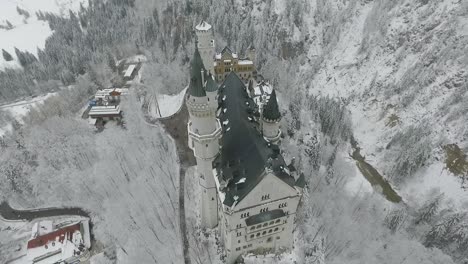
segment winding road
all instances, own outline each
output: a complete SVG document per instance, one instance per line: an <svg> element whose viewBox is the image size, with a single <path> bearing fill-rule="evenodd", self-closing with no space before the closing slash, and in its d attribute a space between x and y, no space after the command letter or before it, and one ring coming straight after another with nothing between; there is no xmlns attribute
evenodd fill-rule
<svg viewBox="0 0 468 264"><path fill-rule="evenodd" d="M49 217L69 215L73 215L82 216L90 218L89 213L80 208L46 208L42 209L22 210L15 210L5 201L0 204L0 216L6 220L23 220L30 221L37 218L45 217Z"/></svg>

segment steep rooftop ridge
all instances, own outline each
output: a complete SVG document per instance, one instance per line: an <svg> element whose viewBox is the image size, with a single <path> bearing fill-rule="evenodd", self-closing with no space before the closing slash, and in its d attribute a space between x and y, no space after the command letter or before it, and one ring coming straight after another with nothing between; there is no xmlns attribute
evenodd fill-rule
<svg viewBox="0 0 468 264"><path fill-rule="evenodd" d="M233 54L233 51L227 46L225 46L221 52L221 54L226 54L224 53Z"/></svg>
<svg viewBox="0 0 468 264"><path fill-rule="evenodd" d="M259 115L257 107L254 102L248 95L245 87L241 79L233 72L231 72L220 87L218 96L219 100L219 118L223 126L223 136L221 140L221 149L220 154L214 162L214 166L217 172L219 182L227 182L226 187L222 190L225 194L224 204L231 207L236 201L239 202L261 181L266 174L264 172L267 167L273 174L291 186L295 186L295 179L286 172L286 165L277 145L268 143L262 136L258 129L258 124L256 120Z"/></svg>
<svg viewBox="0 0 468 264"><path fill-rule="evenodd" d="M263 109L263 118L267 119L268 120L277 120L281 118L281 113L280 115L279 107L277 102L276 93L274 89L273 90L269 99L265 105Z"/></svg>
<svg viewBox="0 0 468 264"><path fill-rule="evenodd" d="M191 77L189 89L189 93L191 96L198 97L202 97L206 96L206 93L203 87L202 80L202 75L201 71L207 72L203 64L203 62L197 47L195 47L195 51L191 62Z"/></svg>

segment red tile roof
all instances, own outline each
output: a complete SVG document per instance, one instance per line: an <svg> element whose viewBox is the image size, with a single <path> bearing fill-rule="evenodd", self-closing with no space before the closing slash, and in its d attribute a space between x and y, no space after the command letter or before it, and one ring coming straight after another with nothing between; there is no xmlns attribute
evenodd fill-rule
<svg viewBox="0 0 468 264"><path fill-rule="evenodd" d="M55 241L58 236L59 238L59 242L62 243L66 239L71 241L73 232L81 230L80 229L80 225L79 223L74 225L65 227L57 230L50 233L39 236L28 241L27 248L29 249L43 246L47 244L47 243L51 241Z"/></svg>

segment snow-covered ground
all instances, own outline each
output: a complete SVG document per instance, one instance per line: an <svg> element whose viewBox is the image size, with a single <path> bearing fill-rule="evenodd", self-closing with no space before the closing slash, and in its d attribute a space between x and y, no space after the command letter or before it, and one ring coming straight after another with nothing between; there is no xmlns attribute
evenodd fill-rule
<svg viewBox="0 0 468 264"><path fill-rule="evenodd" d="M154 100L154 95L149 102L148 109L148 114L152 117L157 118L161 118L168 117L174 114L179 111L182 106L187 87L175 95L158 94Z"/></svg>
<svg viewBox="0 0 468 264"><path fill-rule="evenodd" d="M87 0L0 0L0 26L7 26L7 20L13 28L8 30L4 28L0 28L0 50L4 49L13 56L14 61L6 62L0 53L0 71L6 67L15 68L19 67L14 50L15 47L22 51L28 51L37 56L37 48L44 48L45 42L52 32L47 22L38 20L36 13L37 11L50 12L64 16L68 16L68 10L77 11L82 3L85 8L87 5ZM27 18L17 12L17 7L28 12L30 16Z"/></svg>
<svg viewBox="0 0 468 264"><path fill-rule="evenodd" d="M460 188L461 180L455 177L446 169L444 164L440 162L436 162L418 172L414 178L412 179L400 190L402 195L409 201L413 201L413 204L420 205L426 201L432 190L434 190L444 194L445 201L444 202L446 207L464 208L468 208L468 191Z"/></svg>
<svg viewBox="0 0 468 264"><path fill-rule="evenodd" d="M181 108L187 88L183 89L179 94L173 95L166 95L162 94L157 96L157 103L159 104L160 116L162 117L166 117L170 116L174 114Z"/></svg>
<svg viewBox="0 0 468 264"><path fill-rule="evenodd" d="M15 102L10 104L0 105L0 110L9 112L14 120L18 121L18 122L22 123L22 118L28 114L31 109L39 104L41 104L48 98L57 94L56 92L52 92L54 93L49 93L41 96L37 96L37 97L24 100ZM0 124L0 136L1 136L8 132L12 129L12 123L7 123L5 124Z"/></svg>
<svg viewBox="0 0 468 264"><path fill-rule="evenodd" d="M398 5L385 15L385 33L372 31L372 22L379 10L373 2L359 2L357 8L349 7L338 34L336 45L330 50L315 50L312 43L308 56L312 58L318 53L326 54L316 75L311 79L308 92L313 95L333 97L348 105L353 121L353 133L361 148L361 152L374 167L385 176L395 161L389 158L386 147L397 133L429 121L432 131L428 140L434 144L433 154L441 144L458 143L462 149L467 146L465 121L450 117L455 109L452 104L454 88L447 88L444 83L456 79L457 73L463 81L462 63L448 58L440 49L457 55L458 49L439 42L437 37L459 39L467 34L466 18L459 17L458 21L450 20L455 12L460 9L459 2L445 0L427 5L419 5L408 0L406 5ZM468 203L468 192L461 189L461 181L455 176L444 169L444 164L433 159L412 179L399 187L404 199L421 201L431 189L438 188L448 198L455 200L455 204L459 205ZM366 54L364 43L373 34L382 34L380 37L386 40L387 46L373 45ZM316 34L323 30L315 26L314 17L306 17L309 31ZM301 69L301 75L308 76L310 69L306 63ZM387 125L391 117L396 117L395 126ZM359 182L351 183L352 189L359 189ZM391 93L401 85L403 91ZM419 78L417 84L412 83L413 78ZM413 3L418 10L410 9ZM422 42L417 39L427 39L420 47ZM420 85L421 81L428 83Z"/></svg>

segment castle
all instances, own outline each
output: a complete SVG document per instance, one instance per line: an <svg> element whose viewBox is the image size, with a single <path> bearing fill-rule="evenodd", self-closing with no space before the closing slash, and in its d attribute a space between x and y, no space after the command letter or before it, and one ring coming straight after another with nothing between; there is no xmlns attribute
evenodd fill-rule
<svg viewBox="0 0 468 264"><path fill-rule="evenodd" d="M251 75L240 75L231 67L226 67L226 74L221 77L215 69L222 57L215 57L215 45L211 26L204 21L196 26L197 43L191 64L191 72L189 89L185 98L190 117L187 125L189 147L193 150L197 163L197 174L201 188L201 226L208 228L218 227L221 242L223 242L228 263L234 263L243 253L264 250L278 251L291 249L293 245L293 233L296 211L301 198L304 185L304 178L292 172L292 168L287 166L281 154L279 146L281 136L280 123L281 117L275 91L271 89L254 88L254 81ZM218 87L217 81L223 81ZM260 95L254 91L260 91Z"/></svg>

